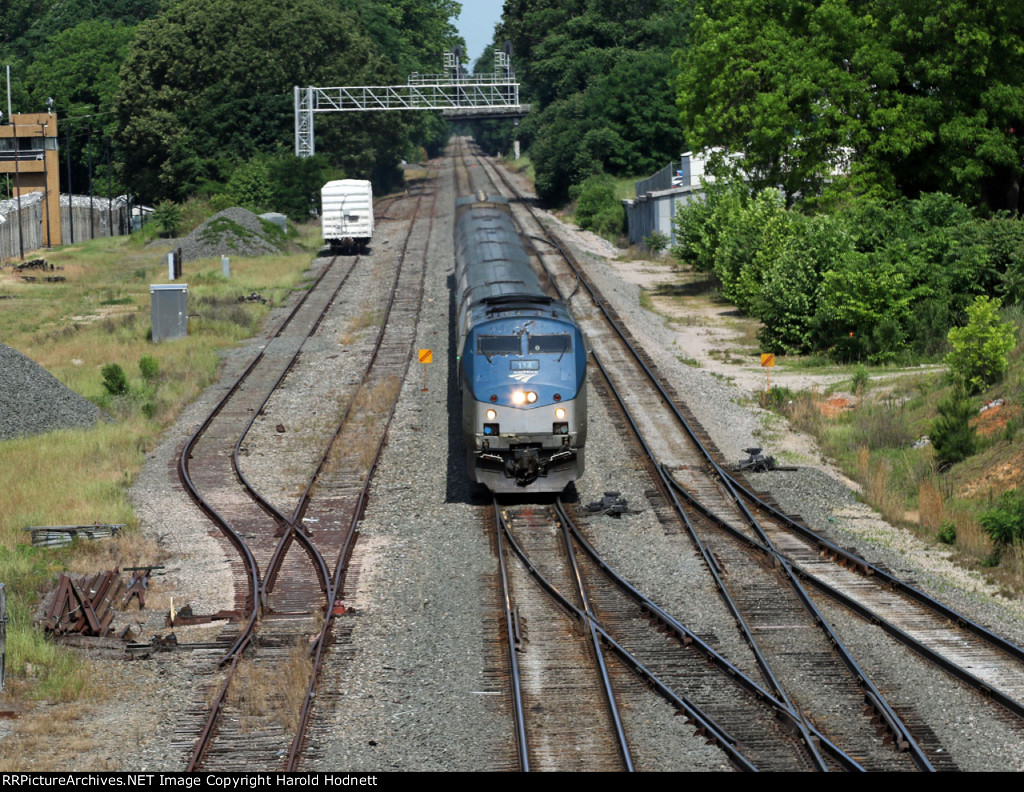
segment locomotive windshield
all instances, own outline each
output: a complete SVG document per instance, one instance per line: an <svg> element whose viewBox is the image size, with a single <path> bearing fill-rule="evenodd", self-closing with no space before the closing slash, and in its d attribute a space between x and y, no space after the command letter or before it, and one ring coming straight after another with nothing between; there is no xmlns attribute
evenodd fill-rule
<svg viewBox="0 0 1024 792"><path fill-rule="evenodd" d="M572 337L567 333L563 334L547 334L543 335L529 334L528 339L527 350L529 354L540 353L545 353L564 354L572 351Z"/></svg>
<svg viewBox="0 0 1024 792"><path fill-rule="evenodd" d="M515 335L506 336L484 335L478 336L478 353L486 356L489 358L496 355L517 355L521 354L521 341L519 336Z"/></svg>

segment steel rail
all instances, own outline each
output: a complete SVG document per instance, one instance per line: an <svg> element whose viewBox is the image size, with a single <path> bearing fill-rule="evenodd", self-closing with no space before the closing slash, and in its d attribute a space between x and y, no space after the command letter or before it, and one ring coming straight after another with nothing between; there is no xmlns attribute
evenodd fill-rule
<svg viewBox="0 0 1024 792"><path fill-rule="evenodd" d="M639 363L679 422L738 501L740 495L766 511L802 537L848 562L867 576L877 577L892 589L954 624L1015 659L1024 662L1024 649L989 630L923 592L873 565L862 558L826 540L756 496L719 465L700 440L658 378L639 357ZM870 623L877 624L893 637L923 657L967 684L983 692L1015 715L1024 718L1024 703L1014 700L884 619L874 611L836 590L810 573L801 571L801 576L810 581L814 586ZM621 339L632 349L632 345L610 311L584 277L573 259L555 239L550 242L564 256L577 277L577 282L583 285ZM499 175L509 188L518 194L514 186L498 171ZM528 203L524 202L529 212L536 218Z"/></svg>
<svg viewBox="0 0 1024 792"><path fill-rule="evenodd" d="M249 574L251 606L249 621L220 662L225 663L248 643L260 609L260 577L257 563L247 543L202 496L190 476L188 462L198 441L227 403L263 358L265 350L261 350L253 359L186 442L178 461L178 472L180 480L191 498L202 511L207 514L237 548L242 555ZM281 321L269 337L278 337L290 323L312 293L321 282L336 260L332 259L292 309Z"/></svg>
<svg viewBox="0 0 1024 792"><path fill-rule="evenodd" d="M200 495L188 472L187 462L196 443L225 405L263 358L265 350L261 350L187 443L180 458L179 475L194 501L219 525L244 556L249 571L250 585L253 608L245 628L220 661L221 665L231 659L231 668L202 731L188 766L189 771L195 770L206 748L225 698L227 686L241 653L251 640L262 605L265 600L263 582L254 556L244 539ZM294 535L299 540L317 568L322 590L326 588L328 574L324 560L305 535L299 531L252 486L241 472L238 462L238 453L241 443L273 392L293 366L298 356L298 350L247 425L233 452L232 463L234 471L251 497L272 518L289 526L267 568L273 568L276 556L283 555L283 550ZM279 338L339 258L335 255L313 282L293 308L268 337ZM358 261L358 257L352 261L348 270L308 332L306 338L316 331ZM397 198L387 202L388 209Z"/></svg>
<svg viewBox="0 0 1024 792"><path fill-rule="evenodd" d="M294 771L297 767L315 702L315 695L325 647L330 636L334 618L333 605L342 589L346 570L358 534L357 527L364 514L370 489L400 397L400 392L395 397L382 430L374 458L368 471L354 510L346 538L338 558L328 591L328 604L323 625L311 649L313 664L310 680L303 702L295 737L289 749L286 765L287 771ZM404 241L384 320L369 363L360 382L365 382L377 358L394 301L399 281L399 274L406 258L422 200L422 194L417 199L416 211ZM431 204L423 255L426 259L433 228L433 212L436 201L436 190ZM303 497L296 510L294 522L297 523L308 504L308 498ZM351 410L351 402L331 442L332 447L340 435L341 429ZM419 322L419 311L410 337L414 343ZM422 294L426 270L425 265L421 271L419 290ZM318 476L330 452L330 447L325 453L317 469ZM407 354L403 377L405 381L412 356Z"/></svg>
<svg viewBox="0 0 1024 792"><path fill-rule="evenodd" d="M232 465L236 475L248 493L267 514L285 529L260 581L261 600L265 603L268 592L273 585L291 540L295 538L303 545L317 571L322 593L327 591L329 574L325 560L304 534L297 530L295 515L290 518L273 505L251 482L242 470L239 460L241 447L255 423L278 388L298 361L306 341L315 334L362 257L358 256L352 260L348 269L276 381L250 419L236 442L232 455ZM312 480L307 482L305 493L312 485Z"/></svg>
<svg viewBox="0 0 1024 792"><path fill-rule="evenodd" d="M577 281L584 286L594 303L601 311L667 405L699 451L722 479L743 517L762 538L773 557L777 560L795 592L811 616L825 633L840 657L893 731L900 736L901 747L908 750L919 768L926 771L934 771L933 767L909 731L868 676L859 666L831 627L821 615L788 562L782 558L757 521L749 511L720 466L698 437L660 381L643 360L604 302L583 276L573 257L552 236L552 243L575 274ZM536 217L529 205L525 204L527 210L541 228L547 229ZM499 171L499 175L509 189L519 195L515 188ZM605 369L601 366L607 380L611 382ZM635 432L639 428L631 421ZM625 403L617 396L623 408ZM597 361L597 354L592 354Z"/></svg>
<svg viewBox="0 0 1024 792"><path fill-rule="evenodd" d="M810 597L792 565L779 551L757 519L753 515L728 481L724 480L725 485L739 507L744 517L766 546L809 613L832 644L834 649L854 677L862 686L876 711L886 722L890 730L899 737L899 749L908 751L920 770L933 773L935 768L906 725L888 703L885 697L851 654L835 630L822 615ZM719 474L722 468L705 451L705 456Z"/></svg>
<svg viewBox="0 0 1024 792"><path fill-rule="evenodd" d="M520 769L525 772L530 772L529 752L520 673L516 646L518 631L515 626L516 621L512 609L510 588L505 553L503 522L500 506L496 497L493 501L495 519L494 523L503 606L507 639L508 657L512 687L513 712L517 750L519 757Z"/></svg>
<svg viewBox="0 0 1024 792"><path fill-rule="evenodd" d="M321 591L326 591L329 574L326 563L318 551L296 527L294 517L290 519L278 509L255 487L242 470L239 460L241 448L255 423L276 391L298 361L307 340L314 335L362 257L354 257L348 269L285 367L247 423L235 444L232 454L232 466L236 476L250 496L274 521L284 528L284 532L274 551L260 580L260 601L265 605L268 592L276 578L290 542L295 538L304 546L318 574ZM306 487L312 486L311 481Z"/></svg>
<svg viewBox="0 0 1024 792"><path fill-rule="evenodd" d="M801 578L829 597L848 608L865 620L879 627L913 651L969 686L981 692L1018 717L1024 718L1024 705L964 668L948 659L860 602L832 586L817 576L809 572L783 552L775 551L780 559L790 565ZM738 530L703 504L672 477L662 466L663 473L673 488L710 519L752 548L770 554L772 550L755 539ZM835 547L823 539L823 545Z"/></svg>
<svg viewBox="0 0 1024 792"><path fill-rule="evenodd" d="M836 545L757 497L724 469L722 475L730 481L739 493L766 511L774 518L785 523L787 527L812 544L848 562L848 568L855 568L860 574L882 580L890 587L910 598L1017 660L1024 662L1024 648L1009 641L947 606L925 593L902 581L857 555Z"/></svg>
<svg viewBox="0 0 1024 792"><path fill-rule="evenodd" d="M651 461L662 480L662 486L673 505L674 510L683 523L691 540L701 555L723 602L733 617L741 636L753 653L756 662L774 695L786 709L790 719L799 730L812 761L820 771L828 771L828 765L818 749L818 741L812 738L812 732L816 731L789 697L760 646L751 628L731 594L716 560L682 506L672 495L668 478L656 461L654 454L623 398L597 354L592 351L591 355L647 458ZM741 532L731 529L737 534L744 536Z"/></svg>
<svg viewBox="0 0 1024 792"><path fill-rule="evenodd" d="M709 735L740 769L751 771L758 770L738 749L735 739L695 704L685 697L677 694L642 663L611 637L601 625L595 624L595 628L599 634L627 665L653 686L655 690L679 710L686 712L688 717L702 733ZM516 540L503 516L498 513L498 519L510 545L528 572L560 607L582 624L587 622L586 614L568 600L536 567Z"/></svg>
<svg viewBox="0 0 1024 792"><path fill-rule="evenodd" d="M778 717L799 730L806 722L799 719L786 703L762 687L656 603L638 590L609 565L585 537L576 524L572 523L572 535L597 567L618 587L637 604L641 611L648 614L673 633L680 643L693 647L741 687L772 708ZM813 724L805 724L815 741L825 747L829 754L847 770L864 772L864 767L838 747ZM559 497L560 509L567 509ZM812 761L816 754L808 750ZM802 744L807 748L807 740L801 740Z"/></svg>
<svg viewBox="0 0 1024 792"><path fill-rule="evenodd" d="M198 441L263 358L265 350L261 350L252 360L187 441L179 457L178 466L179 478L192 499L227 536L243 556L249 577L251 606L249 620L219 663L232 662L232 670L237 666L237 659L251 639L260 610L260 574L255 557L245 541L216 509L203 498L190 476L188 462ZM191 772L195 770L207 746L226 696L227 686L226 681L217 697L192 753L187 769ZM334 264L333 258L292 309L280 322L270 337L278 337L294 318ZM232 677L229 670L228 681Z"/></svg>
<svg viewBox="0 0 1024 792"><path fill-rule="evenodd" d="M596 619L591 608L585 585L575 555L568 526L574 524L566 511L560 508L560 504L556 504L556 514L559 520L565 545L577 591L583 606L582 610L595 654L610 715L615 728L617 743L627 771L634 772L634 766L609 675L595 627Z"/></svg>

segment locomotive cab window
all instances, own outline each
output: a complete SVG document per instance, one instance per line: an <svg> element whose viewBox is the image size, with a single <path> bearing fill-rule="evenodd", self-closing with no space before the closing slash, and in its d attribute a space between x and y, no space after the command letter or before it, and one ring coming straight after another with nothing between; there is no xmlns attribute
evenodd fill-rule
<svg viewBox="0 0 1024 792"><path fill-rule="evenodd" d="M564 354L572 351L572 336L567 334L546 334L542 335L532 334L528 336L527 352L531 354L540 353L545 353Z"/></svg>
<svg viewBox="0 0 1024 792"><path fill-rule="evenodd" d="M521 353L521 342L519 337L515 335L505 336L479 335L477 341L478 353L489 357L497 355L517 355Z"/></svg>

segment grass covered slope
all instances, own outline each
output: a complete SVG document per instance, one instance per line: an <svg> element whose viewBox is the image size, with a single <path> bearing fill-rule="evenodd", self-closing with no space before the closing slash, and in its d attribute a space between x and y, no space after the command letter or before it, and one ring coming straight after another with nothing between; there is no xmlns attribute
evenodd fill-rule
<svg viewBox="0 0 1024 792"><path fill-rule="evenodd" d="M254 334L271 309L302 285L313 252L319 245L319 229L313 226L303 229L294 246L298 252L247 258L232 256L231 279L222 278L220 256L186 264L181 282L188 283L189 337L155 345L151 340L149 285L168 282L165 253L145 247L142 239L124 238L102 239L49 251L47 259L65 279L60 282L25 281L10 267L0 268L0 339L114 418L89 428L67 429L0 441L0 492L4 492L4 509L0 511L0 580L6 584L9 621L7 632L7 696L65 700L83 694L88 684L77 660L53 646L31 623L38 600L58 571L68 569L80 574L121 566L153 563L158 550L141 542L133 530L116 542L54 550L33 549L25 526L47 524L136 523L126 490L164 429L217 376L219 352ZM267 302L242 300L256 292Z"/></svg>

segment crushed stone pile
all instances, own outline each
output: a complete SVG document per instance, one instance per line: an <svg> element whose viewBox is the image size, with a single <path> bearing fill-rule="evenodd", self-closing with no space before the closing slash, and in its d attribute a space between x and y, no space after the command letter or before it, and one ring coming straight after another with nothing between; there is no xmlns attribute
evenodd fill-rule
<svg viewBox="0 0 1024 792"><path fill-rule="evenodd" d="M214 215L184 238L169 240L161 240L159 244L168 244L182 249L182 259L186 262L199 259L226 256L251 257L265 255L276 255L284 252L286 245L285 236L271 224L263 221L252 212L240 207L231 207Z"/></svg>
<svg viewBox="0 0 1024 792"><path fill-rule="evenodd" d="M98 407L68 388L39 365L16 350L0 343L0 440L44 433L58 429L91 427L103 416Z"/></svg>

